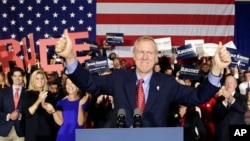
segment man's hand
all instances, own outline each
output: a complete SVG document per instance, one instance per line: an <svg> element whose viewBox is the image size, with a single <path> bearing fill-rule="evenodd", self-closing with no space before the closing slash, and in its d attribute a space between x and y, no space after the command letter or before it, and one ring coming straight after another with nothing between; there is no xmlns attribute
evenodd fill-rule
<svg viewBox="0 0 250 141"><path fill-rule="evenodd" d="M76 61L76 57L73 50L72 42L69 36L68 31L69 30L65 29L63 35L58 41L56 44L55 48L55 52L60 56L64 58L65 58L67 64L71 64L75 59Z"/></svg>
<svg viewBox="0 0 250 141"><path fill-rule="evenodd" d="M19 115L19 114L18 110L16 110L11 113L10 114L10 119L13 121L18 119Z"/></svg>
<svg viewBox="0 0 250 141"><path fill-rule="evenodd" d="M215 53L215 56L213 58L213 65L211 71L213 75L218 76L220 75L224 68L226 68L231 62L231 56L229 52L227 51L226 47L223 46L221 42L219 42L219 45Z"/></svg>

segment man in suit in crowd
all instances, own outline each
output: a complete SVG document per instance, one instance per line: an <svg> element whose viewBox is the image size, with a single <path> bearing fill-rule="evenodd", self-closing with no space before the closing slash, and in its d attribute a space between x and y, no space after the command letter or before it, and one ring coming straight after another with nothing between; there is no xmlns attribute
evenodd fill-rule
<svg viewBox="0 0 250 141"><path fill-rule="evenodd" d="M232 125L241 125L245 124L244 119L244 115L247 108L246 99L246 97L237 92L236 93L237 81L235 78L232 74L230 74L225 77L225 82L224 86L220 89L216 104L213 108L213 117L215 125L215 135L216 141L229 141L230 134L229 133L229 126Z"/></svg>
<svg viewBox="0 0 250 141"><path fill-rule="evenodd" d="M133 113L134 109L139 108L142 110L142 127L162 127L166 126L166 121L170 103L175 102L186 105L202 103L207 101L219 90L220 78L221 80L220 74L223 69L228 66L231 61L229 52L220 43L214 57L214 62L211 73L206 81L197 89L179 84L174 78L166 74L154 72L153 69L154 65L158 62L158 50L153 38L146 36L141 37L136 40L134 45L133 56L136 66L135 70L120 69L113 71L110 75L98 76L91 76L87 70L84 70L78 62L73 49L72 42L68 34L68 30L64 29L64 35L56 44L55 50L59 56L65 58L65 64L69 78L81 89L96 95L103 94L103 93L112 95L114 98L114 116L120 108L124 109L126 112L126 123L127 127L133 126ZM136 84L142 80L143 78L142 84L144 94L141 100L136 99L142 95L136 95ZM140 100L143 101L145 105L139 105ZM115 117L113 123L115 123L116 119ZM113 124L114 128L115 124Z"/></svg>
<svg viewBox="0 0 250 141"><path fill-rule="evenodd" d="M10 73L11 78L13 83L11 87L5 88L0 91L0 140L3 141L24 141L24 118L22 112L23 111L22 107L22 103L25 93L25 91L23 87L24 82L25 72L20 68L13 68Z"/></svg>

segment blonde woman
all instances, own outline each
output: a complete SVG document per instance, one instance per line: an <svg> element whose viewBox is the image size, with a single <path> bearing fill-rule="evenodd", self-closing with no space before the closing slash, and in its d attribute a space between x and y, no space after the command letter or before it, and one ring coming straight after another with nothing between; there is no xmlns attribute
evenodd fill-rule
<svg viewBox="0 0 250 141"><path fill-rule="evenodd" d="M10 86L8 83L7 78L4 72L0 72L0 89L5 88Z"/></svg>
<svg viewBox="0 0 250 141"><path fill-rule="evenodd" d="M57 102L56 111L50 103L45 103L44 106L46 108L47 112L52 114L55 121L60 127L60 128L57 135L57 141L74 141L75 139L75 129L85 128L83 127L86 122L88 114L85 110L87 106L87 102L89 95L90 94L87 94L83 97L81 98L79 89L78 88L69 78L67 78L64 86L66 90L67 96L63 99Z"/></svg>
<svg viewBox="0 0 250 141"><path fill-rule="evenodd" d="M55 103L51 95L48 94L48 87L46 75L44 71L42 70L36 70L31 74L28 88L26 96L24 101L25 115L25 122L26 120L25 129L25 133L26 141L53 141L53 126L54 124L52 115L49 114L42 106L45 101L51 103Z"/></svg>

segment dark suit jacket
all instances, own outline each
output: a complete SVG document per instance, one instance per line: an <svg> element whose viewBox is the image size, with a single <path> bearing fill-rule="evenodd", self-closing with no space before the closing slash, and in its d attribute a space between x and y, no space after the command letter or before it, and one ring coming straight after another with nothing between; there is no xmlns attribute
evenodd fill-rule
<svg viewBox="0 0 250 141"><path fill-rule="evenodd" d="M225 98L222 96L218 97L217 100L216 104L213 108L213 117L215 125L215 133L216 141L229 141L229 126L232 125L238 125L245 124L244 119L244 114L247 108L247 106L246 101L247 101L245 96L240 94L236 92L234 96L235 100L235 102L228 108L223 105L222 102Z"/></svg>
<svg viewBox="0 0 250 141"><path fill-rule="evenodd" d="M24 114L22 106L25 93L25 91L23 87L22 90L19 100L17 108L22 115L22 119L21 120L11 121L13 120L6 121L6 118L8 113L12 113L15 109L14 108L14 104L13 91L12 87L7 87L9 88L5 88L0 91L0 129L0 136L8 136L9 133L13 125L15 128L16 132L19 137L23 137L24 135Z"/></svg>
<svg viewBox="0 0 250 141"><path fill-rule="evenodd" d="M202 103L207 101L220 89L214 86L207 80L197 89L179 84L173 77L162 73L156 73L154 72L150 81L150 85L148 99L146 103L144 112L142 116L143 127L162 127L166 126L166 117L168 113L170 103L175 102L180 103L184 105L191 104L195 104ZM77 67L72 74L68 75L69 77L79 88L96 95L101 94L111 94L114 98L114 115L118 114L117 113L118 109L123 108L126 112L126 124L130 127L133 123L133 112L136 107L136 83L137 79L135 70L125 69L121 69L113 71L110 75L98 76L91 76L89 72L83 69L79 63ZM114 117L114 124L116 120Z"/></svg>
<svg viewBox="0 0 250 141"><path fill-rule="evenodd" d="M201 141L205 141L206 139L206 130L203 122L201 118L200 117L199 113L196 111L195 110L195 106L193 110L189 110L189 107L187 110L184 119L185 117L184 124L184 141L194 141L198 140ZM171 127L176 127L181 126L180 123L180 118L179 111L172 111L174 112L170 112L170 113L168 116L168 126ZM196 127L199 134L199 137L198 137L196 132L195 131Z"/></svg>

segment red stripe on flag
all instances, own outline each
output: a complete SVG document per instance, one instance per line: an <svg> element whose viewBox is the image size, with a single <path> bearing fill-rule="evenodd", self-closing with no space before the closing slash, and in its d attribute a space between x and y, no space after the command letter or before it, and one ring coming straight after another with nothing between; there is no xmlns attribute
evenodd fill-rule
<svg viewBox="0 0 250 141"><path fill-rule="evenodd" d="M156 14L158 15L142 14L98 14L96 18L98 24L118 24L116 25L123 24L184 24L203 25L234 25L234 16L230 15L182 15L180 14L176 15Z"/></svg>

